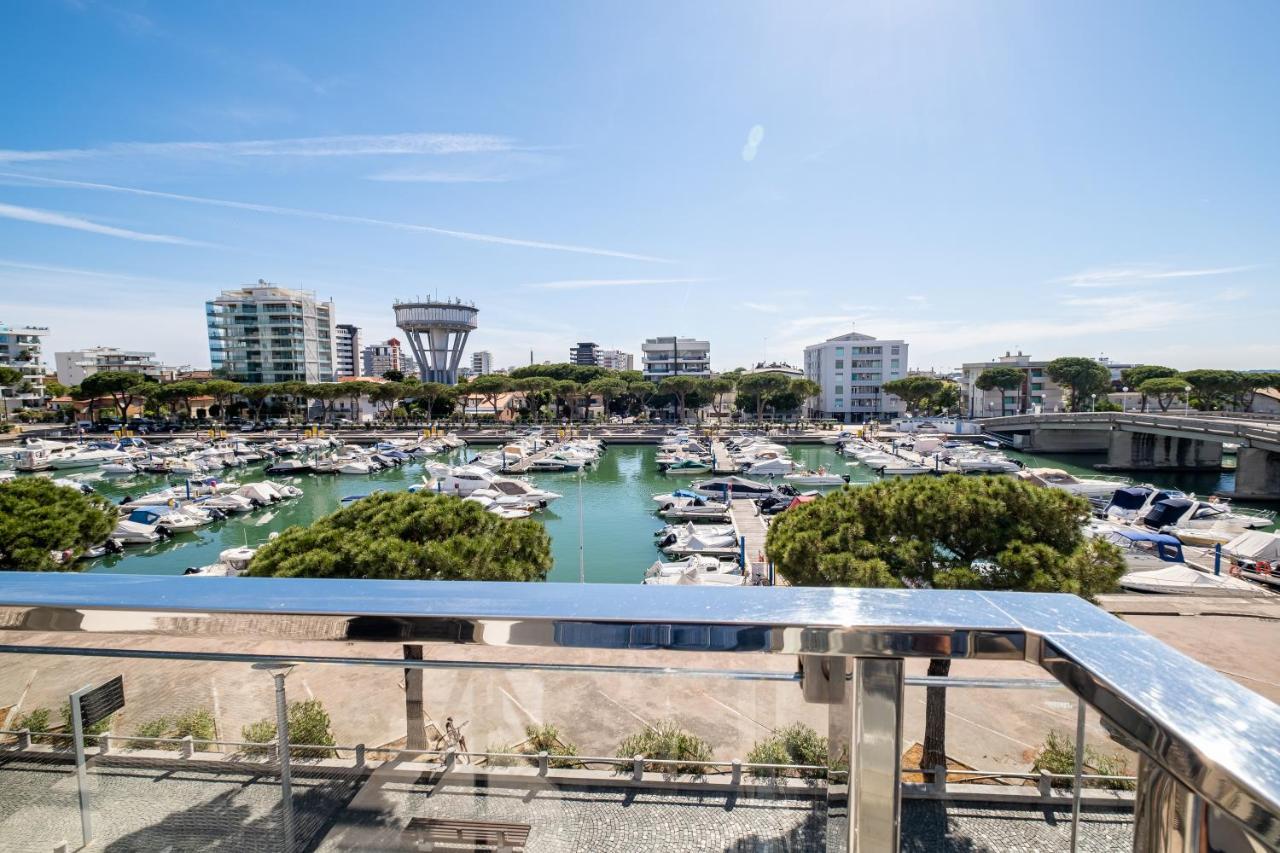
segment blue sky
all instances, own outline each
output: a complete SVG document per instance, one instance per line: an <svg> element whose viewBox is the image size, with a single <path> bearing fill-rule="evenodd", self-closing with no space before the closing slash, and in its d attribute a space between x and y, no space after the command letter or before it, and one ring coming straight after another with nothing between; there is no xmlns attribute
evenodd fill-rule
<svg viewBox="0 0 1280 853"><path fill-rule="evenodd" d="M0 321L51 326L50 351L101 344L157 351L166 362L208 365L202 302L219 290L264 278L334 298L341 321L362 325L366 341L393 335L392 299L432 293L473 299L482 310L471 347L492 350L499 365L563 359L577 339L638 353L643 337L673 333L710 338L717 370L765 358L798 361L804 345L851 329L910 340L913 367L949 367L1019 348L1043 357L1078 353L1191 367L1280 367L1280 5L1273 2L871 3L157 3L32 0L0 10Z"/></svg>

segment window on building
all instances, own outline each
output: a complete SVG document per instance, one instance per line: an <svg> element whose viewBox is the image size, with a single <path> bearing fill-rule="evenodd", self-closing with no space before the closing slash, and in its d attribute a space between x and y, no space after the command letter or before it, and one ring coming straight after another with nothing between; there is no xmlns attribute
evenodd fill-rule
<svg viewBox="0 0 1280 853"><path fill-rule="evenodd" d="M835 359L835 369L839 370L844 368L844 363L843 359Z"/></svg>

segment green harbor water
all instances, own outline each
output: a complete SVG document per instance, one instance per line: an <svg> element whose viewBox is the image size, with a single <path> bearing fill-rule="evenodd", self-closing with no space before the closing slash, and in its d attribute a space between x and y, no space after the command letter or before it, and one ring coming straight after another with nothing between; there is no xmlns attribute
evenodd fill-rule
<svg viewBox="0 0 1280 853"><path fill-rule="evenodd" d="M659 554L653 545L653 532L663 525L651 497L708 475L671 477L657 471L654 446L611 445L598 464L581 475L568 472L529 475L534 482L563 496L534 518L544 523L552 540L554 563L550 581L577 582L581 573L587 582L637 583ZM422 481L422 463L414 463L369 475L311 475L269 478L299 486L305 496L220 522L151 546L137 547L86 564L90 572L180 575L186 567L212 564L224 548L262 545L272 532L311 522L338 509L341 497L368 493L376 489L403 490ZM824 466L837 473L849 473L853 483L872 481L875 476L860 466L849 465L829 445L795 445L790 450L795 461L813 468ZM1235 477L1230 473L1152 475L1142 479L1202 494L1230 488ZM115 502L128 493L135 496L164 487L164 477L138 476L123 478L92 476L87 482ZM1007 455L1033 466L1060 467L1081 475L1097 475L1091 465L1105 461L1104 456L1033 456L1011 452ZM223 471L224 478L244 483L266 479L261 464ZM473 450L456 452L448 461L457 462Z"/></svg>

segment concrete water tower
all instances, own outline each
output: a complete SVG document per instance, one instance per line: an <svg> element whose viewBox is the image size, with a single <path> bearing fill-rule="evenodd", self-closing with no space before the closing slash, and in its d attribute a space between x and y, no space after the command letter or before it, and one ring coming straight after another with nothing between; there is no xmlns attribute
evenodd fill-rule
<svg viewBox="0 0 1280 853"><path fill-rule="evenodd" d="M456 384L458 370L469 333L477 327L478 311L472 303L465 303L460 300L429 300L393 303L397 327L404 331L418 364L421 381Z"/></svg>

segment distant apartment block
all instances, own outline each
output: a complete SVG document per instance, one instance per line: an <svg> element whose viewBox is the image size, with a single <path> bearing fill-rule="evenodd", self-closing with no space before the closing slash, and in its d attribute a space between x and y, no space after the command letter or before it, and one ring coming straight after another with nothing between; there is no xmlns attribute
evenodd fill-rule
<svg viewBox="0 0 1280 853"><path fill-rule="evenodd" d="M393 337L385 341L365 346L362 352L363 377L378 378L388 371L397 370L407 375L415 375L417 371L416 361L399 339Z"/></svg>
<svg viewBox="0 0 1280 853"><path fill-rule="evenodd" d="M600 346L593 342L580 342L569 350L569 363L579 366L597 366L599 361Z"/></svg>
<svg viewBox="0 0 1280 853"><path fill-rule="evenodd" d="M205 303L211 362L214 372L248 383L272 383L288 381L321 382L333 381L335 374L335 338L334 306L331 301L319 301L313 292L283 288L260 279L257 284L223 292L219 297Z"/></svg>
<svg viewBox="0 0 1280 853"><path fill-rule="evenodd" d="M471 357L470 372L471 376L479 376L489 374L493 372L492 363L492 355L490 351L474 351Z"/></svg>
<svg viewBox="0 0 1280 853"><path fill-rule="evenodd" d="M1064 389L1047 376L1046 369L1051 360L1036 360L1020 351L1015 354L1007 351L1004 355L987 362L965 363L962 367L961 389L963 410L971 417L987 417L1028 413L1065 411L1067 404ZM977 387L977 381L983 372L994 367L1014 367L1023 373L1023 381L1020 387L1012 389L994 389L987 391ZM1098 358L1099 363L1108 369L1114 391L1122 390L1121 371L1135 365L1117 363L1105 358Z"/></svg>
<svg viewBox="0 0 1280 853"><path fill-rule="evenodd" d="M612 370L620 370L630 371L634 370L634 355L618 350L599 350L597 366Z"/></svg>
<svg viewBox="0 0 1280 853"><path fill-rule="evenodd" d="M335 374L338 379L362 376L360 358L361 352L359 327L351 324L335 324Z"/></svg>
<svg viewBox="0 0 1280 853"><path fill-rule="evenodd" d="M0 366L13 368L23 374L23 381L16 386L0 390L5 396L5 405L11 409L40 406L44 399L44 369L42 355L42 338L48 334L48 327L22 326L13 326L0 322Z"/></svg>
<svg viewBox="0 0 1280 853"><path fill-rule="evenodd" d="M94 347L82 350L55 353L55 364L58 382L67 386L79 385L85 378L99 372L109 371L134 373L159 381L166 381L173 378L178 371L173 368L166 368L156 361L154 352L138 351L127 351L112 347Z"/></svg>
<svg viewBox="0 0 1280 853"><path fill-rule="evenodd" d="M804 375L818 384L823 391L811 403L811 408L816 416L846 423L859 423L899 416L905 411L902 399L883 391L883 383L907 376L908 344L901 340L879 340L869 335L849 333L806 347L804 353Z"/></svg>
<svg viewBox="0 0 1280 853"><path fill-rule="evenodd" d="M710 376L710 341L672 336L649 338L642 345L642 371L645 380L656 382L674 375L686 375L705 378Z"/></svg>

